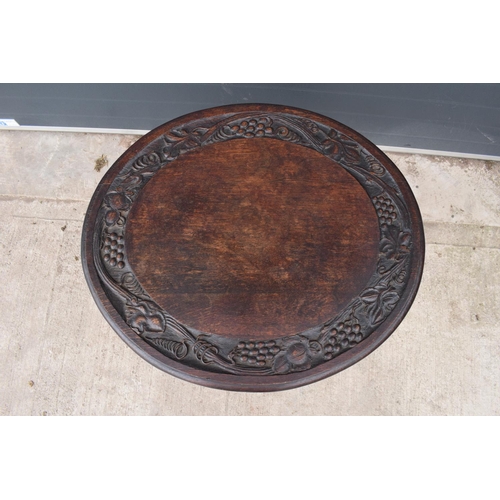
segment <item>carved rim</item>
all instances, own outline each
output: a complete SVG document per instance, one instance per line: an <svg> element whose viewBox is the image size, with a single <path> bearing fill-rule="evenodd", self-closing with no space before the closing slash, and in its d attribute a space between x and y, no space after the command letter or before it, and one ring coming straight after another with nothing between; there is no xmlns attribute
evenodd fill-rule
<svg viewBox="0 0 500 500"><path fill-rule="evenodd" d="M395 165L373 144L349 128L329 118L300 109L281 106L251 104L218 107L190 114L164 124L141 138L115 162L99 184L89 205L82 233L82 263L89 287L102 313L124 341L136 352L153 365L180 378L206 386L230 390L261 391L283 390L308 384L339 372L363 358L385 341L400 323L414 300L423 271L424 241L422 222L416 201L406 181ZM180 323L160 307L140 284L128 262L124 243L129 212L140 191L154 175L184 153L207 145L230 140L258 140L264 137L287 141L316 150L342 167L359 181L372 201L378 217L380 232L378 264L374 273L363 290L337 316L306 332L269 341L257 339L241 341L198 331Z"/></svg>

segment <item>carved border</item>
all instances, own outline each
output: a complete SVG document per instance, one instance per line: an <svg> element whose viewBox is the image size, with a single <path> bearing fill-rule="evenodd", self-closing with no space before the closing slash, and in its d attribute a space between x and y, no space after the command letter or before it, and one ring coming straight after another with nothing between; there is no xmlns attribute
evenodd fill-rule
<svg viewBox="0 0 500 500"><path fill-rule="evenodd" d="M412 231L409 211L399 188L390 173L370 152L344 133L320 122L281 112L244 111L195 120L174 128L150 143L120 171L108 189L98 212L93 241L94 263L104 291L119 314L133 331L163 355L194 368L238 375L280 375L308 370L333 359L361 343L386 320L399 301L409 280L412 249ZM314 329L300 334L272 340L239 341L212 334L199 332L180 323L154 302L138 281L127 259L125 245L127 219L132 206L140 191L160 168L166 168L182 154L207 145L234 139L254 140L265 137L291 142L317 151L339 164L359 181L371 199L377 214L380 229L379 256L376 270L361 293L348 304L340 314Z"/></svg>

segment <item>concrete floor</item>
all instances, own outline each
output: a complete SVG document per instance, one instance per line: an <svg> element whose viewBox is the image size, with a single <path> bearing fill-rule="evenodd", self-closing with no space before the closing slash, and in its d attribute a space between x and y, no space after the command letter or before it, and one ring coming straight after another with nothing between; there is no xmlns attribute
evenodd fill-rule
<svg viewBox="0 0 500 500"><path fill-rule="evenodd" d="M154 368L128 348L105 321L91 297L81 269L80 254L81 226L88 203L105 170L95 172L95 161L104 154L111 163L136 140L138 136L72 133L0 131L0 415L500 415L500 163L432 156L393 154L389 155L406 176L418 200L424 220L427 244L424 276L417 299L402 324L386 343L358 364L326 380L299 389L269 394L234 393L200 387L180 380Z"/></svg>

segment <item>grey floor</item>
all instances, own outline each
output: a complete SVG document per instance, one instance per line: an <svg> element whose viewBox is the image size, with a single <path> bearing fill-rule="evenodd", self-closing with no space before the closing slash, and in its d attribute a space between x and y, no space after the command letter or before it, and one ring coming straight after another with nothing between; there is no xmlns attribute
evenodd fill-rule
<svg viewBox="0 0 500 500"><path fill-rule="evenodd" d="M358 364L326 380L299 389L269 394L232 393L200 387L180 380L155 369L129 349L111 329L95 305L82 274L80 258L81 225L90 197L106 169L98 173L94 168L96 159L106 154L110 164L139 137L135 136L52 132L0 131L0 415L500 415L500 406L500 210L500 163L433 156L389 154L410 182L419 203L424 221L427 241L424 276L417 299L402 324L386 343Z"/></svg>

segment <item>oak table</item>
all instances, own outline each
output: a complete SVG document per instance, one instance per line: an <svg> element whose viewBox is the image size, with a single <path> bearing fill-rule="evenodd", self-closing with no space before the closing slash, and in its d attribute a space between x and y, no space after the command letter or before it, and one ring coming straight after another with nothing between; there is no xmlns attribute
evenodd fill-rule
<svg viewBox="0 0 500 500"><path fill-rule="evenodd" d="M330 118L304 110L276 105L249 104L226 106L199 111L168 122L142 137L115 162L98 185L87 211L82 234L82 264L88 284L99 309L123 340L138 354L158 368L183 379L214 388L245 391L275 391L301 386L330 376L361 360L385 341L403 319L415 298L422 274L424 257L424 236L421 218L414 196L400 171L378 148L355 131Z"/></svg>

